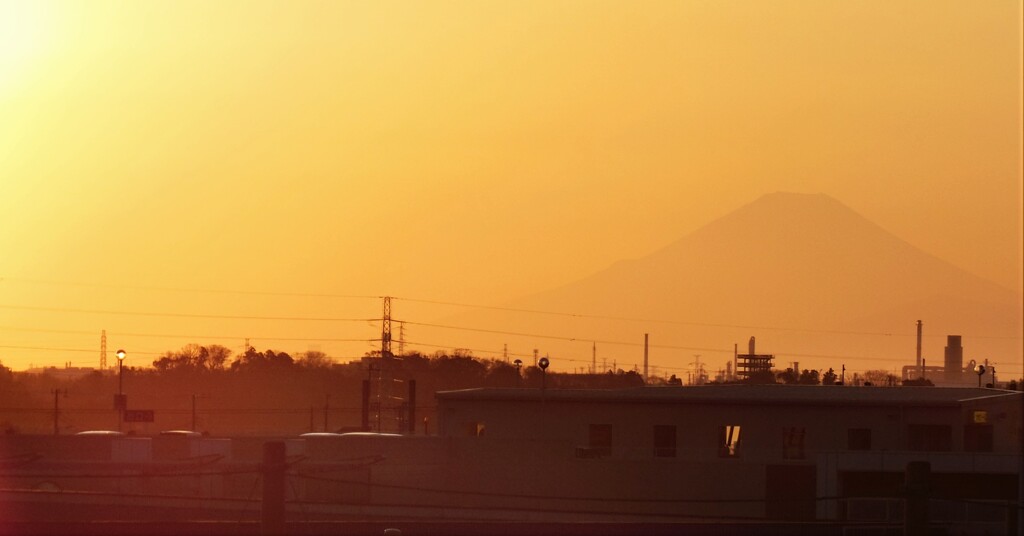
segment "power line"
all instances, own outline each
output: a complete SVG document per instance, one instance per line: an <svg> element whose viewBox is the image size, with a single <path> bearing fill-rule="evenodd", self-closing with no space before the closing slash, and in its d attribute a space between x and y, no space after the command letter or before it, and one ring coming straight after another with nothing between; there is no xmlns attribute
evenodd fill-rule
<svg viewBox="0 0 1024 536"><path fill-rule="evenodd" d="M190 288L176 287L142 286L118 285L96 283L46 280L12 277L0 277L0 281L10 281L34 284L95 287L99 288L172 292L208 293L271 296L312 297L320 297L346 299L379 299L383 296L318 293L282 292L242 290Z"/></svg>
<svg viewBox="0 0 1024 536"><path fill-rule="evenodd" d="M583 342L627 346L642 347L644 343L596 339L585 337L574 337L496 330L446 325L403 320L405 324L427 327L465 331L526 337L559 340L569 342ZM703 348L669 345L648 345L652 348L709 351L707 352L732 353L732 349Z"/></svg>
<svg viewBox="0 0 1024 536"><path fill-rule="evenodd" d="M452 301L393 296L392 299L415 303L500 311L625 322L652 323L714 328L742 329L764 331L785 331L832 334L891 337L916 337L916 333L855 331L803 327L767 326L721 323L711 323L659 318L649 318L593 314L465 303ZM287 292L262 291L229 289L213 289L174 287L116 285L93 283L46 280L13 277L1 277L0 281L11 281L35 284L41 284L156 291L273 296L308 297L347 299L380 299L384 297L375 295ZM214 316L199 315L198 317L215 318L265 319L278 320L301 320L297 318ZM1021 340L1020 336L974 335L964 335L974 339L996 339ZM197 315L160 314L160 316L197 316ZM924 337L939 338L943 336L928 334ZM344 321L349 319L315 319L310 320L335 320ZM0 305L0 308L15 308ZM154 313L149 316L158 316Z"/></svg>
<svg viewBox="0 0 1024 536"><path fill-rule="evenodd" d="M710 323L670 319L630 317L567 312L485 305L401 297L393 297L393 299L409 302L511 312L603 320L644 323L653 323L702 327L776 331L788 331L831 334L895 337L916 337L916 333L900 333L839 330L799 327L765 326L719 323ZM985 339L1008 339L1015 340L1022 338L1018 336L1000 336L968 335L972 338ZM938 338L942 335L924 335L928 337Z"/></svg>
<svg viewBox="0 0 1024 536"><path fill-rule="evenodd" d="M6 309L40 311L51 312L97 314L139 316L173 317L221 319L260 320L299 321L366 322L372 322L379 321L379 318L348 318L326 317L258 316L234 315L220 315L189 313L150 312L84 309L70 308L56 308L0 304L0 308Z"/></svg>
<svg viewBox="0 0 1024 536"><path fill-rule="evenodd" d="M82 352L95 353L96 349L67 348L49 347L26 346L8 345L0 345L0 348L28 350L53 351L70 352ZM162 355L158 352L133 351L133 353L148 355Z"/></svg>

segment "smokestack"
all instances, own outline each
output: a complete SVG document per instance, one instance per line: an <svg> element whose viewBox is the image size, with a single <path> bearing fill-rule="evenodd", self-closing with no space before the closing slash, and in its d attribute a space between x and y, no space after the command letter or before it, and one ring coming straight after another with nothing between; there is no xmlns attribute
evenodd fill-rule
<svg viewBox="0 0 1024 536"><path fill-rule="evenodd" d="M917 333L916 360L916 364L922 376L923 376L922 351L922 321L917 319Z"/></svg>
<svg viewBox="0 0 1024 536"><path fill-rule="evenodd" d="M648 346L649 336L646 332L644 335L644 356L643 377L646 383L648 376Z"/></svg>
<svg viewBox="0 0 1024 536"><path fill-rule="evenodd" d="M749 352L748 352L751 356L755 355L755 337L751 336L749 340Z"/></svg>
<svg viewBox="0 0 1024 536"><path fill-rule="evenodd" d="M945 359L944 368L945 377L947 382L960 382L963 370L963 348L961 345L961 336L957 335L948 335L944 355Z"/></svg>

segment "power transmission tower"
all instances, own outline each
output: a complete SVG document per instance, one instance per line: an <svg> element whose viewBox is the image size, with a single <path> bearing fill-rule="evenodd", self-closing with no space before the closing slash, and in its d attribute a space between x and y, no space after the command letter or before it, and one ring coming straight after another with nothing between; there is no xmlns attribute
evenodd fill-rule
<svg viewBox="0 0 1024 536"><path fill-rule="evenodd" d="M391 298L388 296L384 296L383 299L382 337L381 342L381 354L382 358L390 355L391 351Z"/></svg>
<svg viewBox="0 0 1024 536"><path fill-rule="evenodd" d="M100 350L100 371L107 369L106 349L107 351L107 340L106 331L102 329L101 333Z"/></svg>
<svg viewBox="0 0 1024 536"><path fill-rule="evenodd" d="M377 409L376 413L377 431L381 432L381 416L385 408L381 405L390 399L390 389L392 381L391 374L391 319L391 296L383 296L383 303L382 331L381 348L381 363L378 374Z"/></svg>

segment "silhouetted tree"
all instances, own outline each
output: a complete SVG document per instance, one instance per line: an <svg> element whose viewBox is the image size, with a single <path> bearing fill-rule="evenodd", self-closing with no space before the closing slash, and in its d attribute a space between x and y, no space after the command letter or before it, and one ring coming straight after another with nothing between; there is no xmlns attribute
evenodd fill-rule
<svg viewBox="0 0 1024 536"><path fill-rule="evenodd" d="M889 386L893 386L897 384L899 378L885 370L877 369L879 370L871 370L864 372L862 378L866 385L869 383L875 386L881 386L885 385Z"/></svg>
<svg viewBox="0 0 1024 536"><path fill-rule="evenodd" d="M212 345L208 347L195 344L188 344L176 352L167 352L153 362L153 367L162 372L177 370L219 370L224 368L224 364L230 355L232 351L224 346Z"/></svg>
<svg viewBox="0 0 1024 536"><path fill-rule="evenodd" d="M780 381L785 384L795 384L799 382L800 376L798 372L792 368L788 368L784 371L776 373L776 378Z"/></svg>
<svg viewBox="0 0 1024 536"><path fill-rule="evenodd" d="M828 371L823 374L821 383L824 385L835 385L838 378L834 370L830 367Z"/></svg>
<svg viewBox="0 0 1024 536"><path fill-rule="evenodd" d="M296 364L302 367L314 369L321 368L329 368L334 362L323 352L310 350L299 355Z"/></svg>
<svg viewBox="0 0 1024 536"><path fill-rule="evenodd" d="M817 385L820 383L819 372L816 370L808 370L806 369L801 372L797 381L798 384L809 385Z"/></svg>
<svg viewBox="0 0 1024 536"><path fill-rule="evenodd" d="M271 350L267 350L261 353L257 351L253 347L249 347L245 353L237 357L231 365L230 369L234 371L241 370L259 370L278 369L290 367L295 363L289 354L284 352L276 353Z"/></svg>
<svg viewBox="0 0 1024 536"><path fill-rule="evenodd" d="M742 382L749 384L777 384L775 376L770 370L751 371L748 377Z"/></svg>
<svg viewBox="0 0 1024 536"><path fill-rule="evenodd" d="M519 386L521 379L518 371L514 365L500 361L492 361L488 366L485 380L488 386L499 387L515 387Z"/></svg>
<svg viewBox="0 0 1024 536"><path fill-rule="evenodd" d="M483 386L487 371L487 365L465 352L460 355L451 356L442 354L435 356L430 363L431 373L438 375L446 388L462 388Z"/></svg>

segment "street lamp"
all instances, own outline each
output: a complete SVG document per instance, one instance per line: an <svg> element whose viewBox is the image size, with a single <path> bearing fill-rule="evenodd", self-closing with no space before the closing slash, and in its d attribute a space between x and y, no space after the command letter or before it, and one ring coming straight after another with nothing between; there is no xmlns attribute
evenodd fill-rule
<svg viewBox="0 0 1024 536"><path fill-rule="evenodd" d="M546 387L546 370L550 363L549 359L546 357L541 358L538 364L542 374L542 391L544 391Z"/></svg>
<svg viewBox="0 0 1024 536"><path fill-rule="evenodd" d="M126 356L126 352L122 349L120 349L115 353L118 359L119 367L119 395L123 395L123 362Z"/></svg>
<svg viewBox="0 0 1024 536"><path fill-rule="evenodd" d="M119 366L119 388L118 393L115 398L115 407L118 411L118 430L120 431L122 426L122 422L124 418L124 413L127 408L126 398L123 393L123 362L127 354L123 349L119 349L115 354L118 360Z"/></svg>

